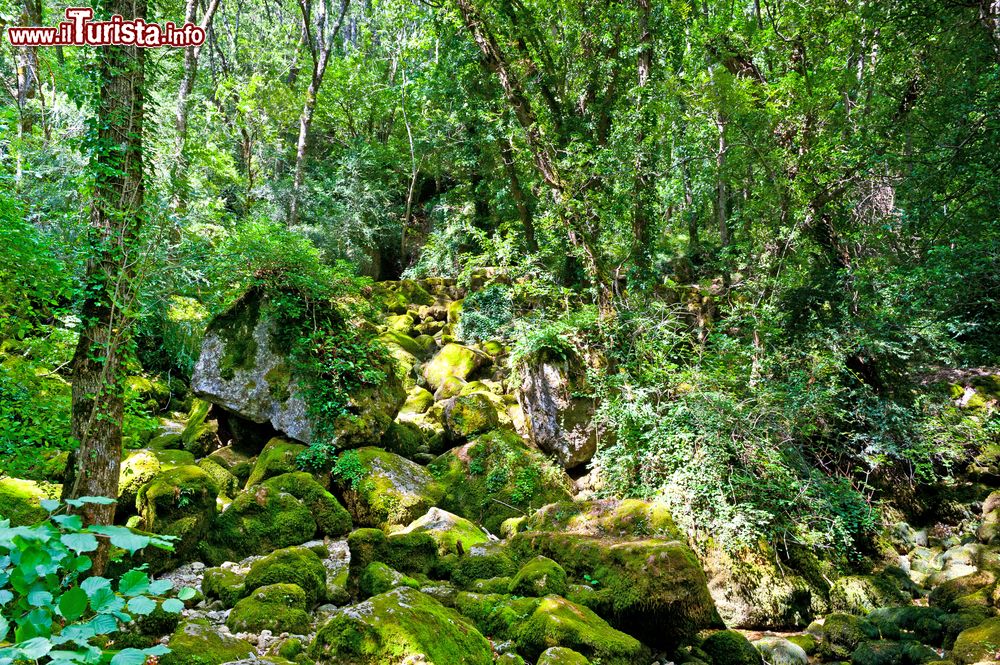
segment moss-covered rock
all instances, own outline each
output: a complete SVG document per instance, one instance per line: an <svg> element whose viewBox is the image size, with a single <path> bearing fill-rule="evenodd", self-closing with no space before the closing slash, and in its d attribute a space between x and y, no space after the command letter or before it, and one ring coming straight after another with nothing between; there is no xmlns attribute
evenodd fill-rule
<svg viewBox="0 0 1000 665"><path fill-rule="evenodd" d="M238 479L230 472L215 461L210 458L204 458L198 462L197 466L210 476L219 488L220 496L230 498L236 495L239 490L240 484Z"/></svg>
<svg viewBox="0 0 1000 665"><path fill-rule="evenodd" d="M126 454L120 465L118 505L116 507L116 517L119 521L135 513L136 507L136 500L140 489L154 478L162 470L160 461L153 450L137 450Z"/></svg>
<svg viewBox="0 0 1000 665"><path fill-rule="evenodd" d="M912 597L901 590L896 580L887 575L873 575L869 576L847 576L836 580L830 590L830 605L834 611L863 615L879 607L900 607L912 604Z"/></svg>
<svg viewBox="0 0 1000 665"><path fill-rule="evenodd" d="M633 637L615 629L590 609L573 603L559 596L552 595L541 598L518 598L510 596L460 593L456 601L459 611L473 619L482 632L498 640L512 640L517 644L519 652L527 658L536 660L546 649L556 646L568 647L588 657L612 665L623 665L642 662L650 657L648 649Z"/></svg>
<svg viewBox="0 0 1000 665"><path fill-rule="evenodd" d="M873 611L866 616L867 620L876 626L882 636L894 639L894 633L904 637L911 637L922 643L938 647L942 645L946 634L946 613L939 608L911 605L903 607L880 608Z"/></svg>
<svg viewBox="0 0 1000 665"><path fill-rule="evenodd" d="M424 388L419 386L415 386L409 390L405 401L399 412L399 416L403 416L421 414L427 411L433 404L435 400L433 394Z"/></svg>
<svg viewBox="0 0 1000 665"><path fill-rule="evenodd" d="M309 650L309 656L319 665L378 665L420 661L432 665L493 665L493 656L489 642L465 619L453 610L442 605L432 597L407 587L400 587L338 611L318 632Z"/></svg>
<svg viewBox="0 0 1000 665"><path fill-rule="evenodd" d="M263 482L264 487L275 491L288 493L301 501L311 512L321 535L336 537L345 535L352 530L351 516L332 494L325 489L308 473L299 472L280 475Z"/></svg>
<svg viewBox="0 0 1000 665"><path fill-rule="evenodd" d="M39 504L44 499L58 498L61 487L53 484L8 477L0 479L0 519L9 519L12 526L20 526L33 524L45 519L48 514Z"/></svg>
<svg viewBox="0 0 1000 665"><path fill-rule="evenodd" d="M735 630L723 630L714 633L707 638L702 645L702 650L711 657L713 665L760 665L762 661L761 655L745 636Z"/></svg>
<svg viewBox="0 0 1000 665"><path fill-rule="evenodd" d="M205 552L206 560L212 564L219 564L227 560L240 560L248 556L268 553L275 549L304 543L314 538L318 529L316 517L307 505L290 494L265 484L251 487L237 495L233 501L215 521Z"/></svg>
<svg viewBox="0 0 1000 665"><path fill-rule="evenodd" d="M324 600L326 596L326 569L318 555L310 549L303 547L290 547L278 550L253 563L245 581L246 592L252 592L261 587L276 584L295 584L305 592L309 607Z"/></svg>
<svg viewBox="0 0 1000 665"><path fill-rule="evenodd" d="M359 588L364 597L368 597L384 593L394 588L402 586L419 589L421 585L419 581L411 577L402 574L381 562L376 561L369 564L362 573L359 580Z"/></svg>
<svg viewBox="0 0 1000 665"><path fill-rule="evenodd" d="M869 642L863 642L851 655L851 665L923 665L941 658L935 651L914 641L900 642L884 640Z"/></svg>
<svg viewBox="0 0 1000 665"><path fill-rule="evenodd" d="M571 649L563 647L551 647L543 652L537 660L536 665L589 665L590 661L581 654Z"/></svg>
<svg viewBox="0 0 1000 665"><path fill-rule="evenodd" d="M489 542L489 537L482 530L470 521L438 508L431 508L428 512L402 529L394 530L392 534L421 533L427 533L437 545L439 554L444 555L455 553L463 554L469 551L472 547Z"/></svg>
<svg viewBox="0 0 1000 665"><path fill-rule="evenodd" d="M310 625L310 615L306 612L307 600L305 592L295 584L279 583L260 587L237 603L229 615L226 623L231 631L259 633L264 630L269 630L275 633L289 632L295 634L303 634L308 632Z"/></svg>
<svg viewBox="0 0 1000 665"><path fill-rule="evenodd" d="M408 336L417 322L411 314L400 314L398 315L388 315L383 320L386 330L400 333Z"/></svg>
<svg viewBox="0 0 1000 665"><path fill-rule="evenodd" d="M801 648L807 655L812 656L817 652L819 645L814 635L807 633L797 635L789 635L786 640Z"/></svg>
<svg viewBox="0 0 1000 665"><path fill-rule="evenodd" d="M388 538L380 529L365 528L356 530L348 536L348 544L350 551L350 568L355 579L373 562L378 561L388 564L391 568L408 573L426 575L434 568L438 561L438 547L434 540L426 533L399 534Z"/></svg>
<svg viewBox="0 0 1000 665"><path fill-rule="evenodd" d="M465 380L477 369L489 360L485 355L471 348L454 343L449 343L444 346L434 357L423 366L423 375L429 386L436 391L449 377L453 377Z"/></svg>
<svg viewBox="0 0 1000 665"><path fill-rule="evenodd" d="M764 662L770 665L808 665L808 656L805 650L800 646L791 641L776 637L765 637L752 643L761 655Z"/></svg>
<svg viewBox="0 0 1000 665"><path fill-rule="evenodd" d="M358 481L339 481L339 490L357 525L384 528L393 525L407 525L439 502L444 491L425 468L398 455L373 447L366 447L356 450L362 469L362 479Z"/></svg>
<svg viewBox="0 0 1000 665"><path fill-rule="evenodd" d="M414 280L400 280L398 281L387 281L379 282L373 286L373 295L376 300L381 303L386 311L398 314L405 314L411 305L432 305L436 300L421 284Z"/></svg>
<svg viewBox="0 0 1000 665"><path fill-rule="evenodd" d="M981 570L971 574L952 579L939 585L932 590L929 596L929 605L939 607L947 611L958 611L962 609L967 609L967 603L962 600L985 590L997 582L997 575L989 570Z"/></svg>
<svg viewBox="0 0 1000 665"><path fill-rule="evenodd" d="M480 436L474 441L444 453L429 465L429 469L445 488L445 492L439 504L441 508L481 524L491 533L500 533L501 524L507 519L519 517L549 503L567 501L571 498L572 481L563 470L552 465L537 451L527 447L516 433L496 431Z"/></svg>
<svg viewBox="0 0 1000 665"><path fill-rule="evenodd" d="M172 651L159 658L160 665L220 665L246 658L255 653L254 648L247 642L221 633L205 620L190 620L181 624L171 636L167 646Z"/></svg>
<svg viewBox="0 0 1000 665"><path fill-rule="evenodd" d="M461 587L466 588L477 580L504 577L512 577L519 568L501 544L497 543L485 547L479 548L460 558L453 570L451 578L454 583Z"/></svg>
<svg viewBox="0 0 1000 665"><path fill-rule="evenodd" d="M659 539L619 540L573 534L550 532L523 532L508 541L512 552L523 558L540 554L559 562L571 579L584 580L586 576L597 582L591 608L618 628L638 637L652 646L669 649L703 629L723 626L708 590L705 575L694 553L681 541Z"/></svg>
<svg viewBox="0 0 1000 665"><path fill-rule="evenodd" d="M265 446L258 457L247 481L247 487L258 484L269 478L300 470L296 463L296 457L306 450L306 446L279 437L271 439Z"/></svg>
<svg viewBox="0 0 1000 665"><path fill-rule="evenodd" d="M195 399L187 416L185 427L180 434L182 448L198 457L206 456L219 445L217 421L207 419L211 408L211 403L199 399Z"/></svg>
<svg viewBox="0 0 1000 665"><path fill-rule="evenodd" d="M661 502L632 499L601 499L603 500L565 501L545 505L517 525L519 531L553 531L592 536L639 538L648 537L679 539L683 537L674 522L668 507Z"/></svg>
<svg viewBox="0 0 1000 665"><path fill-rule="evenodd" d="M160 533L165 533L170 524L187 517L196 517L206 529L216 515L216 501L220 490L214 480L198 466L183 466L167 471L161 472L138 490L136 501L136 507L141 518L144 530Z"/></svg>
<svg viewBox="0 0 1000 665"><path fill-rule="evenodd" d="M977 663L997 660L1000 655L1000 617L988 619L975 627L964 630L958 635L952 650L952 660L958 665L970 665Z"/></svg>
<svg viewBox="0 0 1000 665"><path fill-rule="evenodd" d="M567 590L566 572L558 563L544 556L538 556L524 564L511 581L508 592L515 595L540 597L550 595L565 595Z"/></svg>
<svg viewBox="0 0 1000 665"><path fill-rule="evenodd" d="M215 567L204 570L201 589L206 598L219 600L227 608L232 608L245 594L245 576L241 575L230 569L219 567Z"/></svg>
<svg viewBox="0 0 1000 665"><path fill-rule="evenodd" d="M445 427L449 439L453 441L462 441L477 435L482 434L497 428L500 423L500 419L496 407L489 397L482 393L473 393L450 398L444 402Z"/></svg>
<svg viewBox="0 0 1000 665"><path fill-rule="evenodd" d="M870 622L854 615L839 613L834 613L825 618L822 629L823 639L818 652L826 659L839 660L849 659L854 651L861 643L879 638L879 630Z"/></svg>

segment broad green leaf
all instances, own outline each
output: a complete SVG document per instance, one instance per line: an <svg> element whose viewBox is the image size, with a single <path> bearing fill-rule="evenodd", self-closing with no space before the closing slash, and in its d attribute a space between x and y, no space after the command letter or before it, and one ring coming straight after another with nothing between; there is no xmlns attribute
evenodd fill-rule
<svg viewBox="0 0 1000 665"><path fill-rule="evenodd" d="M61 505L58 500L50 499L43 499L40 502L40 507L50 513L51 513L58 509Z"/></svg>
<svg viewBox="0 0 1000 665"><path fill-rule="evenodd" d="M119 592L126 596L134 596L145 593L149 590L150 582L148 575L144 572L139 570L133 570L124 574L119 582Z"/></svg>
<svg viewBox="0 0 1000 665"><path fill-rule="evenodd" d="M58 524L68 530L77 530L82 529L83 525L82 520L79 515L71 514L73 515L58 515L51 517L52 521Z"/></svg>
<svg viewBox="0 0 1000 665"><path fill-rule="evenodd" d="M42 590L36 590L28 594L27 599L29 604L33 607L43 607L48 606L52 603L53 597L50 592Z"/></svg>
<svg viewBox="0 0 1000 665"><path fill-rule="evenodd" d="M78 554L86 552L91 552L97 550L98 546L98 542L95 536L87 533L71 533L62 535L60 540L68 548L72 550Z"/></svg>
<svg viewBox="0 0 1000 665"><path fill-rule="evenodd" d="M156 608L156 602L144 596L137 596L129 599L127 606L128 611L140 615L147 615L153 612Z"/></svg>
<svg viewBox="0 0 1000 665"><path fill-rule="evenodd" d="M122 650L111 659L110 665L144 665L147 659L147 655L141 650L132 648Z"/></svg>
<svg viewBox="0 0 1000 665"><path fill-rule="evenodd" d="M46 638L42 637L38 637L16 645L22 656L22 657L31 660L38 660L50 652L52 648L52 643Z"/></svg>
<svg viewBox="0 0 1000 665"><path fill-rule="evenodd" d="M91 608L96 612L111 612L121 609L124 605L124 601L115 594L109 587L105 587L96 591L90 598Z"/></svg>
<svg viewBox="0 0 1000 665"><path fill-rule="evenodd" d="M87 593L88 597L92 597L94 593L102 589L109 589L111 584L110 580L102 577L95 576L87 578L80 586Z"/></svg>
<svg viewBox="0 0 1000 665"><path fill-rule="evenodd" d="M2 616L0 616L0 642L4 641L9 631L10 626L8 620Z"/></svg>
<svg viewBox="0 0 1000 665"><path fill-rule="evenodd" d="M149 593L157 596L165 594L173 588L173 584L172 580L166 579L152 581L149 588Z"/></svg>
<svg viewBox="0 0 1000 665"><path fill-rule="evenodd" d="M112 544L125 550L132 554L144 548L150 544L150 537L135 533L126 527L112 526L93 526L88 529L91 533L108 536Z"/></svg>
<svg viewBox="0 0 1000 665"><path fill-rule="evenodd" d="M189 600L195 597L196 593L196 589L189 587L185 587L178 590L177 598L183 601Z"/></svg>
<svg viewBox="0 0 1000 665"><path fill-rule="evenodd" d="M180 613L184 608L184 603L176 598L163 600L161 607L166 613L176 614Z"/></svg>
<svg viewBox="0 0 1000 665"><path fill-rule="evenodd" d="M59 610L63 617L69 622L73 622L80 618L86 610L88 603L88 597L85 591L77 586L67 591L60 597L59 604Z"/></svg>

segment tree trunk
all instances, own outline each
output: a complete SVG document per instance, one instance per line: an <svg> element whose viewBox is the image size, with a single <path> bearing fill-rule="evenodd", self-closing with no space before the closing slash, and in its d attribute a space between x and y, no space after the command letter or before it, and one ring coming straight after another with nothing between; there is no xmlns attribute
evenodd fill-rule
<svg viewBox="0 0 1000 665"><path fill-rule="evenodd" d="M650 0L638 0L638 23L640 48L637 61L638 93L636 101L639 121L638 127L633 186L634 195L632 255L637 275L642 282L649 277L652 256L653 244L650 230L652 211L654 207L653 180L650 170L651 157L646 142L646 126L652 122L647 106L647 93L653 59L653 41L649 24L650 14Z"/></svg>
<svg viewBox="0 0 1000 665"><path fill-rule="evenodd" d="M525 234L525 242L530 253L537 253L539 249L536 237L533 215L518 176L514 154L513 146L509 139L498 139L499 150L510 185L511 194L517 208L519 217Z"/></svg>
<svg viewBox="0 0 1000 665"><path fill-rule="evenodd" d="M38 88L38 66L37 47L18 47L16 54L17 102L19 115L18 134L19 143L16 153L15 181L20 184L23 174L23 166L24 142L31 133L34 125L33 113L29 101L35 97ZM23 0L20 26L41 26L41 0Z"/></svg>
<svg viewBox="0 0 1000 665"><path fill-rule="evenodd" d="M123 401L120 371L122 347L129 332L129 315L132 293L130 265L134 263L135 241L142 224L144 196L142 143L144 90L144 49L137 47L107 46L99 50L100 91L97 110L98 144L91 166L95 180L89 234L91 253L88 260L80 337L72 361L72 434L79 444L69 462L63 490L64 499L91 496L117 497L122 436ZM146 0L107 0L107 13L140 18L146 17ZM87 524L111 524L114 516L114 505L86 504L79 512ZM94 556L93 574L101 574L107 562L107 543Z"/></svg>
<svg viewBox="0 0 1000 665"><path fill-rule="evenodd" d="M186 208L189 191L186 148L189 108L189 97L195 83L199 56L203 45L189 46L184 51L183 74L179 86L175 116L175 125L176 133L170 173L171 208L182 213ZM200 27L206 31L210 28L220 0L210 0ZM197 19L198 0L187 0L185 15L185 23L195 23Z"/></svg>
<svg viewBox="0 0 1000 665"><path fill-rule="evenodd" d="M328 25L329 13L325 4L326 0L320 0L315 35L311 30L311 12L312 6L310 0L300 0L299 4L302 13L303 29L306 34L312 57L312 74L300 117L293 185L289 206L288 225L293 226L298 223L301 191L304 180L304 173L307 147L317 99L327 66L329 56L342 25L351 0L342 0L340 13L336 23L331 29Z"/></svg>

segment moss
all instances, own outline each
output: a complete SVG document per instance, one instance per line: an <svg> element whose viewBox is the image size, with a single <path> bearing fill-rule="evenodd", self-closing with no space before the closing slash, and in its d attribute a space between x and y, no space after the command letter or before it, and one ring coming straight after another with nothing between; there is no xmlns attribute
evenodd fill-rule
<svg viewBox="0 0 1000 665"><path fill-rule="evenodd" d="M958 665L970 665L974 663L997 660L1000 655L1000 617L986 620L975 627L966 629L959 634L952 650L952 660Z"/></svg>
<svg viewBox="0 0 1000 665"><path fill-rule="evenodd" d="M851 658L852 665L922 665L939 659L939 655L932 649L916 642L898 642L886 640L871 642L864 642L852 653Z"/></svg>
<svg viewBox="0 0 1000 665"><path fill-rule="evenodd" d="M941 646L945 636L945 612L936 607L912 606L889 608L878 608L866 616L867 620L874 624L884 638L896 639L900 636L913 638L925 644L936 646Z"/></svg>
<svg viewBox="0 0 1000 665"><path fill-rule="evenodd" d="M247 592L252 592L261 587L276 584L295 584L305 592L309 607L326 599L326 569L318 555L310 549L303 547L289 547L277 550L253 563L246 577L245 586Z"/></svg>
<svg viewBox="0 0 1000 665"><path fill-rule="evenodd" d="M354 606L339 611L319 630L309 650L309 656L320 665L380 665L422 660L427 663L477 665L493 665L491 644L466 620L453 610L442 605L432 597L407 587L399 587Z"/></svg>
<svg viewBox="0 0 1000 665"><path fill-rule="evenodd" d="M339 483L339 489L351 514L358 525L384 528L391 525L406 525L438 503L443 493L443 489L425 468L398 455L373 447L358 448L357 455L362 468L363 479L359 482L341 479Z"/></svg>
<svg viewBox="0 0 1000 665"><path fill-rule="evenodd" d="M359 580L359 589L366 598L383 593L400 586L404 586L416 589L420 589L420 581L402 574L383 563L375 561L369 564L362 573Z"/></svg>
<svg viewBox="0 0 1000 665"><path fill-rule="evenodd" d="M460 323L461 314L463 310L464 299L454 300L447 305L446 316L446 322L452 326L456 326Z"/></svg>
<svg viewBox="0 0 1000 665"><path fill-rule="evenodd" d="M765 637L752 643L759 652L767 665L808 665L808 656L804 649L789 640L776 637Z"/></svg>
<svg viewBox="0 0 1000 665"><path fill-rule="evenodd" d="M851 576L843 577L835 581L830 591L830 606L835 611L863 615L877 608L884 607L897 607L910 605L912 601L911 597L902 591L896 581L887 575L875 575L873 576Z"/></svg>
<svg viewBox="0 0 1000 665"><path fill-rule="evenodd" d="M228 616L226 624L234 632L248 632L257 633L268 629L274 633L285 633L303 634L308 632L311 622L309 614L305 610L307 606L306 593L296 584L279 583L261 587L237 603Z"/></svg>
<svg viewBox="0 0 1000 665"><path fill-rule="evenodd" d="M417 414L421 414L427 411L434 403L434 398L432 393L424 388L416 386L409 390L406 400L400 410L400 415Z"/></svg>
<svg viewBox="0 0 1000 665"><path fill-rule="evenodd" d="M217 430L219 425L214 421L208 421L207 417L211 408L211 403L199 399L195 399L187 416L186 424L180 435L181 445L183 449L198 457L207 455L218 442Z"/></svg>
<svg viewBox="0 0 1000 665"><path fill-rule="evenodd" d="M509 555L502 548L494 547L482 554L475 553L460 558L453 571L451 578L454 583L463 588L468 588L475 580L514 576L518 569Z"/></svg>
<svg viewBox="0 0 1000 665"><path fill-rule="evenodd" d="M191 466L196 464L193 454L182 450L155 450L154 453L161 466L161 471L168 471L183 466Z"/></svg>
<svg viewBox="0 0 1000 665"><path fill-rule="evenodd" d="M436 568L439 559L438 554L438 546L434 539L427 533L406 533L390 535L386 540L386 549L384 561L394 568L406 572L426 575Z"/></svg>
<svg viewBox="0 0 1000 665"><path fill-rule="evenodd" d="M484 594L508 594L512 579L511 577L503 576L476 580L468 586L468 590L473 593Z"/></svg>
<svg viewBox="0 0 1000 665"><path fill-rule="evenodd" d="M522 567L510 583L509 593L516 595L541 597L553 594L558 595L565 595L567 588L566 573L560 565L551 559L540 555L531 560Z"/></svg>
<svg viewBox="0 0 1000 665"><path fill-rule="evenodd" d="M405 313L409 305L431 305L434 301L434 297L423 288L420 284L413 280L400 280L393 282L381 282L374 285L373 290L373 295L383 306L388 312Z"/></svg>
<svg viewBox="0 0 1000 665"><path fill-rule="evenodd" d="M702 650L711 657L713 665L760 665L762 661L760 653L741 633L733 630L723 630L714 633L707 638L702 645Z"/></svg>
<svg viewBox="0 0 1000 665"><path fill-rule="evenodd" d="M682 540L683 536L677 528L668 509L664 504L633 499L618 500L614 499L580 501L563 501L546 505L519 522L518 531L557 531L583 535L625 537L657 537Z"/></svg>
<svg viewBox="0 0 1000 665"><path fill-rule="evenodd" d="M255 462L253 469L247 481L247 487L258 484L269 478L288 473L299 471L296 462L296 457L302 452L306 450L306 446L284 439L275 437L267 443Z"/></svg>
<svg viewBox="0 0 1000 665"><path fill-rule="evenodd" d="M180 621L180 615L164 611L161 606L157 606L150 614L136 617L134 627L141 634L155 638L159 638L170 635L177 627Z"/></svg>
<svg viewBox="0 0 1000 665"><path fill-rule="evenodd" d="M481 393L473 393L452 398L446 403L444 414L446 431L451 440L456 441L464 440L479 434L482 434L497 428L500 422L497 409L489 397Z"/></svg>
<svg viewBox="0 0 1000 665"><path fill-rule="evenodd" d="M355 529L349 536L347 540L350 553L350 567L360 574L370 563L385 559L388 549L387 537L381 529L367 528Z"/></svg>
<svg viewBox="0 0 1000 665"><path fill-rule="evenodd" d="M410 422L393 422L384 433L380 442L380 446L387 451L410 459L422 453L429 453L430 449L425 433L417 424Z"/></svg>
<svg viewBox="0 0 1000 665"><path fill-rule="evenodd" d="M651 539L628 541L617 541L582 535L546 532L518 533L507 545L517 557L543 555L557 561L572 579L582 581L588 577L597 582L592 608L614 625L659 648L674 648L681 641L703 629L723 626L708 590L705 575L694 553L683 542Z"/></svg>
<svg viewBox="0 0 1000 665"><path fill-rule="evenodd" d="M247 658L256 652L248 642L221 633L205 620L189 620L179 626L172 635L167 645L171 651L159 658L160 665L218 665Z"/></svg>
<svg viewBox="0 0 1000 665"><path fill-rule="evenodd" d="M437 546L439 554L444 555L452 553L466 553L474 546L489 543L489 537L478 527L470 521L438 508L431 508L428 512L404 528L394 532L394 534L417 533L426 533L433 539Z"/></svg>
<svg viewBox="0 0 1000 665"><path fill-rule="evenodd" d="M820 646L819 653L826 659L847 659L862 642L873 640L880 637L878 629L869 621L852 615L840 613L835 613L826 617L823 626L823 640Z"/></svg>
<svg viewBox="0 0 1000 665"><path fill-rule="evenodd" d="M210 476L219 488L221 496L232 497L239 491L239 481L234 475L210 458L204 458L198 462L198 466Z"/></svg>
<svg viewBox="0 0 1000 665"><path fill-rule="evenodd" d="M455 343L449 343L444 346L434 357L423 366L423 375L432 389L437 390L447 378L454 377L464 380L468 378L470 374L482 364L485 358L472 349Z"/></svg>
<svg viewBox="0 0 1000 665"><path fill-rule="evenodd" d="M352 528L351 516L332 494L326 490L308 473L298 472L278 476L266 481L264 487L280 492L285 492L300 500L311 512L321 533L326 536L335 537L346 535Z"/></svg>
<svg viewBox="0 0 1000 665"><path fill-rule="evenodd" d="M219 375L226 381L232 380L238 370L249 370L254 367L258 350L257 340L253 333L260 319L260 307L263 299L258 291L251 289L232 305L229 309L213 319L207 327L206 336L217 335L225 342L223 354L219 362Z"/></svg>
<svg viewBox="0 0 1000 665"><path fill-rule="evenodd" d="M502 523L553 502L569 501L572 482L562 469L554 467L536 450L528 448L516 433L495 431L481 436L471 443L453 449L439 456L428 467L445 488L444 496L438 504L441 508L481 524L491 533L499 533Z"/></svg>
<svg viewBox="0 0 1000 665"><path fill-rule="evenodd" d="M589 665L590 661L581 654L571 649L563 647L551 647L543 652L538 659L536 665Z"/></svg>
<svg viewBox="0 0 1000 665"><path fill-rule="evenodd" d="M116 508L116 519L120 521L125 517L135 514L137 497L140 489L162 471L161 464L156 454L149 450L139 450L127 454L121 463L119 477L118 504Z"/></svg>
<svg viewBox="0 0 1000 665"><path fill-rule="evenodd" d="M9 477L0 479L0 519L5 518L10 520L12 526L22 526L36 523L45 519L49 513L40 507L40 500L59 497L59 488L54 485Z"/></svg>
<svg viewBox="0 0 1000 665"><path fill-rule="evenodd" d="M407 353L415 357L422 355L422 350L415 340L405 332L394 330L388 330L380 335L380 339L385 345L390 347L394 345L398 347Z"/></svg>
<svg viewBox="0 0 1000 665"><path fill-rule="evenodd" d="M182 466L156 475L151 481L141 487L137 495L136 506L146 530L160 533L169 523L181 518L197 514L204 515L209 521L216 513L216 499L219 493L219 488L209 475L197 466Z"/></svg>
<svg viewBox="0 0 1000 665"><path fill-rule="evenodd" d="M318 529L316 517L307 505L293 496L274 487L260 485L241 492L215 521L210 537L210 547L206 548L206 558L209 563L218 564L228 560L239 560L247 556L267 553L274 549L297 545L313 539Z"/></svg>
<svg viewBox="0 0 1000 665"><path fill-rule="evenodd" d="M226 608L232 608L239 599L243 597L245 589L245 576L224 568L217 567L206 569L203 576L202 590L207 598L220 600Z"/></svg>
<svg viewBox="0 0 1000 665"><path fill-rule="evenodd" d="M807 655L812 655L816 653L818 648L818 644L816 639L813 635L806 633L808 634L794 635L787 636L788 641L803 649Z"/></svg>
<svg viewBox="0 0 1000 665"><path fill-rule="evenodd" d="M996 574L986 570L981 570L974 573L946 581L933 589L928 597L930 605L940 607L947 611L957 611L961 609L963 598L987 588L996 582Z"/></svg>

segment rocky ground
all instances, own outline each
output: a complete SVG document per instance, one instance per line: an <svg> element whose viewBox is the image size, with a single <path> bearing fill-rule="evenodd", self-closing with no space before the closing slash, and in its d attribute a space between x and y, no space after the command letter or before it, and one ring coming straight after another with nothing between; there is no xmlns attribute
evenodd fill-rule
<svg viewBox="0 0 1000 665"><path fill-rule="evenodd" d="M473 344L457 337L464 293L452 280L381 283L376 293L388 310L379 332L404 374L352 396L354 417L337 422L341 455L334 473L306 474L296 462L314 431L286 360L270 342L273 325L253 292L208 327L187 402L174 400L158 434L123 460L118 520L138 529L177 536L176 552L148 554L146 562L156 573L200 590L180 618L153 613L116 639L117 646L169 645L160 665L395 663L478 664L507 663L624 665L673 662L697 665L784 665L849 661L856 665L916 665L944 661L966 665L1000 659L1000 496L982 479L952 513L954 519L919 528L900 522L886 532L886 557L864 575L837 576L810 550L735 554L691 545L658 502L594 500L587 477L570 477L595 454L596 434L589 426L594 404L575 396L582 369L564 361L536 358L511 369L500 341ZM6 478L0 484L4 513L26 520L46 487Z"/></svg>

